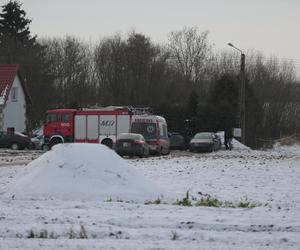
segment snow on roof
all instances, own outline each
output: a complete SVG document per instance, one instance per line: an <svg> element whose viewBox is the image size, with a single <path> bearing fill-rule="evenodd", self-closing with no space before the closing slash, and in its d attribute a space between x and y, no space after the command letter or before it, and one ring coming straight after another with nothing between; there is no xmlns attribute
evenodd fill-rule
<svg viewBox="0 0 300 250"><path fill-rule="evenodd" d="M126 201L143 202L156 199L162 195L162 191L155 184L150 182L146 177L128 166L126 161L119 156L112 150L103 145L82 143L73 143L69 144L61 144L57 145L37 159L32 162L28 165L28 173L20 177L9 187L5 195L19 199L49 199L53 198L65 200L97 200L101 201L110 200L119 200Z"/></svg>
<svg viewBox="0 0 300 250"><path fill-rule="evenodd" d="M0 91L0 105L4 105L6 100L6 98L8 94L9 86L7 85L2 91L1 93ZM1 82L0 85L1 87Z"/></svg>
<svg viewBox="0 0 300 250"><path fill-rule="evenodd" d="M0 65L0 105L4 105L8 96L9 91L13 83L13 82L18 70L18 65L14 64L2 64L4 65Z"/></svg>

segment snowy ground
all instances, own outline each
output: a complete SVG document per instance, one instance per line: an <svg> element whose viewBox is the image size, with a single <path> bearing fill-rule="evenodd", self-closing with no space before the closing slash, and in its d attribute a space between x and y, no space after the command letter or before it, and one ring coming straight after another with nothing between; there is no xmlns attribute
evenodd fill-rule
<svg viewBox="0 0 300 250"><path fill-rule="evenodd" d="M189 197L194 206L190 207L175 205L165 196L167 204L157 204L146 205L142 202L133 202L129 200L66 199L49 198L45 199L14 199L4 194L0 195L0 249L131 249L300 249L300 146L284 148L277 148L271 151L253 151L245 149L218 152L207 154L192 154L188 152L173 152L168 156L143 159L126 159L130 169L139 173L170 195L180 200L186 196L186 192L189 191ZM0 150L0 190L5 190L21 177L31 171L31 166L25 164L43 153L39 152ZM207 207L194 205L201 199L209 196L234 205L242 201L248 201L256 207L253 208Z"/></svg>

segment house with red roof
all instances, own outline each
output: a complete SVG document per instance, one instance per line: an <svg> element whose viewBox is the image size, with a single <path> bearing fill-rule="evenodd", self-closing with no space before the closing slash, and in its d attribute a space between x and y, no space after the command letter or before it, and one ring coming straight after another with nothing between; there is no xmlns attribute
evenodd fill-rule
<svg viewBox="0 0 300 250"><path fill-rule="evenodd" d="M28 104L31 104L31 100L24 80L20 72L19 65L15 64L0 64L0 131L5 131L9 129L14 129L14 131L22 132L26 130L26 108Z"/></svg>

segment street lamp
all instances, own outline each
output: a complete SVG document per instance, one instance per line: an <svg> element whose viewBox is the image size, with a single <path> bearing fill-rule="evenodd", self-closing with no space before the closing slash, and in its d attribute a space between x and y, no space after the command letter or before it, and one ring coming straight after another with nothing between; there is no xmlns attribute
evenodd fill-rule
<svg viewBox="0 0 300 250"><path fill-rule="evenodd" d="M240 76L241 81L240 94L240 116L241 134L241 141L244 145L245 143L246 139L246 112L245 93L246 92L245 85L245 55L243 51L235 46L231 43L228 43L228 46L232 47L237 50L241 53L241 57Z"/></svg>

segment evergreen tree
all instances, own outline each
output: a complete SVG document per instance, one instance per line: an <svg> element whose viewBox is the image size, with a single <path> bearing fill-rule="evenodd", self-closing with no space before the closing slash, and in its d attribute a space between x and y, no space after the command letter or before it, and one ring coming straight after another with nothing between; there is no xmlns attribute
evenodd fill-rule
<svg viewBox="0 0 300 250"><path fill-rule="evenodd" d="M222 130L228 127L232 127L237 126L238 121L239 107L239 97L238 93L239 93L237 82L235 78L228 74L224 74L216 83L211 91L210 106L215 108L215 120L220 122L216 126L216 130Z"/></svg>
<svg viewBox="0 0 300 250"><path fill-rule="evenodd" d="M30 127L28 128L37 126L48 105L49 95L51 92L51 77L46 73L48 72L47 68L48 66L45 57L45 47L41 46L36 40L36 36L31 35L29 27L31 20L26 17L26 12L21 7L23 6L17 1L11 1L2 6L2 12L0 12L0 63L12 63L21 65L21 70L32 98L33 104L28 110L29 121Z"/></svg>
<svg viewBox="0 0 300 250"><path fill-rule="evenodd" d="M29 30L29 25L32 21L26 18L26 12L21 9L21 4L16 1L11 1L2 7L2 13L0 13L0 34L1 56L1 61L9 63L15 63L19 61L18 55L22 52L26 52L26 49L29 49L37 45L36 42L36 36L32 37Z"/></svg>

